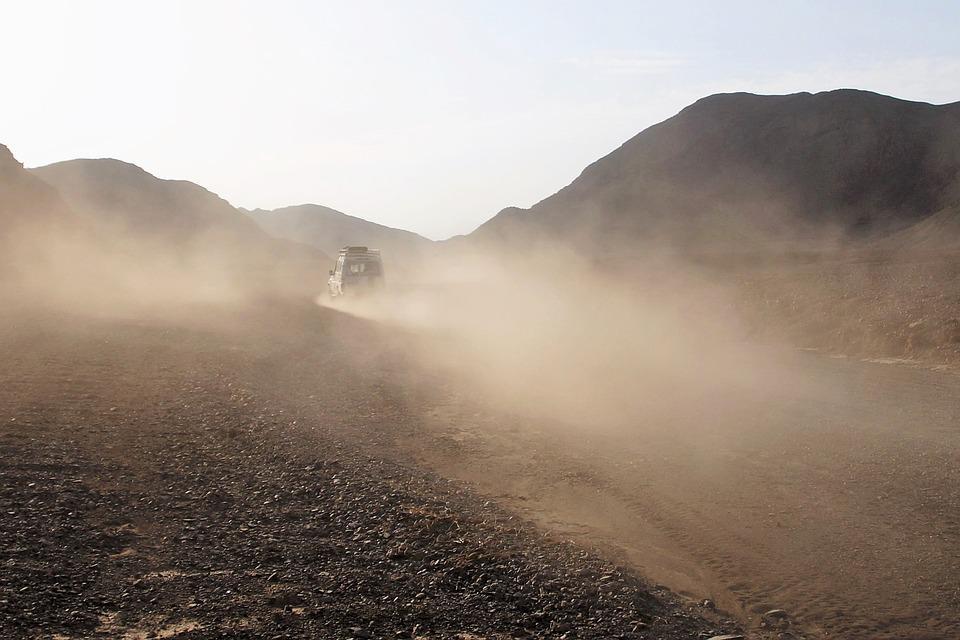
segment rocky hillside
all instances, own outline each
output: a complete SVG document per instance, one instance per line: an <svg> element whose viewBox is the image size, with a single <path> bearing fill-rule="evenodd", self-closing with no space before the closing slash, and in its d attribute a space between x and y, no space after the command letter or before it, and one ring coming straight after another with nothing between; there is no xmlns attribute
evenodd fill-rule
<svg viewBox="0 0 960 640"><path fill-rule="evenodd" d="M0 227L3 231L3 237L8 237L14 230L68 222L75 217L57 191L42 180L34 176L17 160L6 146L0 144Z"/></svg>
<svg viewBox="0 0 960 640"><path fill-rule="evenodd" d="M91 218L95 218L137 238L183 246L210 239L220 239L243 243L268 243L263 233L245 216L223 199L200 186L186 181L160 179L132 164L112 159L77 159L32 169L31 173L56 188L75 210Z"/></svg>
<svg viewBox="0 0 960 640"><path fill-rule="evenodd" d="M77 233L77 218L54 188L29 173L5 145L0 144L0 281L5 281L32 268L33 263L47 263L53 249L50 245L50 238L62 239L65 235Z"/></svg>
<svg viewBox="0 0 960 640"><path fill-rule="evenodd" d="M274 290L320 290L331 259L315 248L271 237L240 211L215 194L192 182L160 179L134 165L111 159L81 159L62 162L30 170L33 175L54 187L77 213L99 229L103 241L141 267L152 264L182 267L186 275L192 272L225 278L234 284Z"/></svg>
<svg viewBox="0 0 960 640"><path fill-rule="evenodd" d="M573 183L527 210L507 208L471 234L472 239L499 242L512 239L557 238L591 247L620 248L654 243L676 248L742 250L774 241L840 241L887 236L909 228L939 212L949 219L960 202L960 103L939 106L901 100L864 91L840 90L822 93L764 96L741 93L715 95L702 99L666 121L645 130L613 152L587 167ZM937 228L955 226L939 222Z"/></svg>

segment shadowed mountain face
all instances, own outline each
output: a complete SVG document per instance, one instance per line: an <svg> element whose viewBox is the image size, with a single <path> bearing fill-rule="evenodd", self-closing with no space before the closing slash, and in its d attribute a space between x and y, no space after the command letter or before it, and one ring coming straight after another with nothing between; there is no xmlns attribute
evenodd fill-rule
<svg viewBox="0 0 960 640"><path fill-rule="evenodd" d="M64 223L72 219L73 215L56 190L43 181L30 174L14 156L6 146L0 144L0 227L3 231L3 237L7 237L14 229L31 226Z"/></svg>
<svg viewBox="0 0 960 640"><path fill-rule="evenodd" d="M146 241L172 245L179 249L199 248L213 252L221 251L242 258L257 257L310 256L322 262L328 259L323 253L294 243L276 240L265 233L243 213L215 194L192 182L160 179L134 165L113 159L78 159L29 170L55 187L72 207L80 213L117 227L131 236Z"/></svg>
<svg viewBox="0 0 960 640"><path fill-rule="evenodd" d="M200 186L186 181L162 180L131 164L113 159L77 159L29 170L35 175L56 188L75 210L144 240L183 246L210 238L243 243L264 242L265 238L255 225L227 202Z"/></svg>
<svg viewBox="0 0 960 640"><path fill-rule="evenodd" d="M29 173L4 145L0 145L0 283L14 277L21 278L24 272L29 270L33 263L46 263L55 249L51 246L50 237L60 239L78 232L79 227L77 218L54 188Z"/></svg>
<svg viewBox="0 0 960 640"><path fill-rule="evenodd" d="M757 242L866 238L888 235L944 210L951 212L960 200L960 103L940 106L904 101L863 91L841 90L811 95L761 96L743 93L714 95L700 100L668 120L643 131L615 151L586 168L573 183L527 210L507 208L471 234L474 239L497 242L545 237L579 243L591 248L623 248L645 243L684 249L743 249Z"/></svg>
<svg viewBox="0 0 960 640"><path fill-rule="evenodd" d="M433 245L432 241L414 233L377 224L320 205L306 204L268 211L260 209L247 212L263 229L274 236L311 245L334 256L341 247L349 245L362 245L381 249L388 267L400 267L420 260L423 251Z"/></svg>
<svg viewBox="0 0 960 640"><path fill-rule="evenodd" d="M68 248L61 242L57 252L65 268L71 263L89 266L88 280L99 277L94 273L108 273L126 280L125 286L147 296L149 281L163 281L170 295L193 288L234 295L256 291L321 290L329 258L316 249L270 237L242 213L208 190L189 182L160 179L133 165L112 159L67 161L27 171L20 167L17 180L33 189L21 199L43 209L42 202L57 202L74 213L86 233L82 238L73 238ZM51 245L59 239L50 234L38 234L37 241ZM18 201L13 198L1 197L0 211Z"/></svg>

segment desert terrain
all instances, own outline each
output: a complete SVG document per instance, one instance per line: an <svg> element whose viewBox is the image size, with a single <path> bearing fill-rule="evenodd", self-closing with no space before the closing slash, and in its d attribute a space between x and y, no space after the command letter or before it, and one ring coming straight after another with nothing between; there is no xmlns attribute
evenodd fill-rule
<svg viewBox="0 0 960 640"><path fill-rule="evenodd" d="M402 457L396 444L423 433L418 407L409 407L391 377L391 355L373 330L319 308L266 302L254 308L205 308L170 319L110 318L4 310L0 341L5 360L0 385L3 572L0 582L0 635L13 638L404 637L558 637L689 638L737 630L737 623L645 581L635 570L533 526L530 521Z"/></svg>
<svg viewBox="0 0 960 640"><path fill-rule="evenodd" d="M314 204L245 211L193 182L160 178L135 165L115 159L76 159L28 169L0 145L0 582L0 636L20 638L205 638L210 637L788 639L936 640L960 637L960 260L960 104L932 105L850 90L783 95L721 94L703 98L588 166L572 183L527 209L508 207L468 235L437 242ZM372 295L331 298L323 289L342 243L384 247L385 278Z"/></svg>
<svg viewBox="0 0 960 640"><path fill-rule="evenodd" d="M709 598L749 627L760 627L763 612L781 607L790 613L795 633L828 638L946 638L956 635L960 557L957 514L960 500L957 363L838 351L836 345L814 349L758 339L748 331L737 339L710 322L689 320L716 311L717 301L705 297L660 317L642 295L617 318L616 302L593 289L595 307L583 306L581 292L545 312L500 295L499 305L510 311L501 325L481 308L490 302L475 290L469 303L446 290L436 294L438 308L462 307L427 345L406 339L404 352L413 354L412 406L421 405L425 434L397 442L406 455L445 475L468 483L533 521L640 569L643 574L694 599ZM619 322L639 322L648 338L628 337ZM555 314L566 320L543 325L544 318ZM468 317L484 318L472 326Z"/></svg>
<svg viewBox="0 0 960 640"><path fill-rule="evenodd" d="M529 412L437 358L424 359L425 343L448 341L443 332L417 334L337 310L272 301L251 307L206 309L165 318L102 318L21 310L4 314L3 445L4 629L10 636L115 637L299 636L360 637L532 636L679 638L747 629L765 638L761 613L783 608L792 624L786 637L944 638L956 635L960 585L958 373L950 368L776 351L743 359L743 366L759 366L758 357L776 359L780 381L771 387L751 378L675 390L623 424Z"/></svg>

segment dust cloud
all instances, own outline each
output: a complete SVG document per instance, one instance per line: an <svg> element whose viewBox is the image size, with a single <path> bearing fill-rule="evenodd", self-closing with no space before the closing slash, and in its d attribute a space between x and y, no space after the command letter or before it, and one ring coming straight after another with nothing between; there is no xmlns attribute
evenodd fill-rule
<svg viewBox="0 0 960 640"><path fill-rule="evenodd" d="M853 274L848 263L773 263L731 268L663 253L629 261L594 261L558 246L536 245L521 251L465 251L454 246L432 255L419 275L401 278L387 265L388 285L381 296L320 302L348 315L320 313L305 301L322 287L328 265L287 262L280 248L213 232L175 243L146 239L128 229L90 224L24 226L3 240L3 305L36 303L76 313L184 320L190 329L231 316L230 311L208 321L214 307L243 304L241 316L265 307L275 333L262 332L256 321L232 343L251 350L249 386L286 400L312 424L365 429L380 418L394 430L375 444L477 488L560 534L593 546L607 544L652 580L711 600L742 618L777 606L840 631L884 629L886 617L908 628L934 610L950 625L951 600L912 602L911 595L954 580L955 536L928 534L956 529L956 383L901 368L865 369L859 363L812 357L767 329L790 318L817 318L833 336L838 318L849 317L850 335L867 335L863 312L877 290L894 295L918 282L940 296L924 269L886 271L873 264ZM749 304L773 310L766 316L745 313L744 286L755 289ZM918 472L939 492L935 498L915 493ZM324 396L331 377L342 374L349 380ZM377 351L402 350L401 367ZM444 386L433 398L411 387ZM904 319L915 331L933 325ZM904 540L922 555L902 554ZM868 282L876 288L852 298ZM824 277L846 273L842 282Z"/></svg>
<svg viewBox="0 0 960 640"><path fill-rule="evenodd" d="M905 281L878 274L874 289L856 297L857 278L832 278L851 271L850 263L832 262L723 267L663 254L629 263L592 262L558 249L535 249L521 254L443 255L418 282L392 282L382 297L338 300L333 307L396 328L404 351L413 354L418 383L444 388L425 402L412 393L404 407L421 411L422 429L397 433L404 454L513 508L557 536L607 551L640 569L646 577L750 620L771 609L786 609L799 630L812 623L815 637L904 638L943 606L942 584L954 584L955 537L930 535L956 523L956 380L933 372L808 353L787 337L784 318L816 320L832 335L840 327L862 337L870 330L859 313L881 289L894 295ZM769 295L783 298L783 307L756 316L748 306L764 306L763 298L744 291L760 282ZM935 498L916 493L917 473L923 475ZM917 605L916 593L938 594ZM823 336L802 327L816 341Z"/></svg>
<svg viewBox="0 0 960 640"><path fill-rule="evenodd" d="M775 392L784 385L801 384L794 352L780 345L759 342L737 309L733 292L713 275L675 257L653 257L626 267L594 264L562 248L541 248L520 256L478 253L439 257L415 281L392 284L378 297L331 300L321 297L318 303L406 330L421 365L459 380L470 393L505 410L551 420L561 426L613 431L623 428L674 428L678 412L709 413L716 399L747 393L754 398Z"/></svg>
<svg viewBox="0 0 960 640"><path fill-rule="evenodd" d="M0 276L0 299L7 308L43 308L75 314L101 316L146 316L169 315L190 307L208 305L240 305L264 298L302 293L300 287L314 287L302 277L303 260L289 258L268 243L255 243L215 229L194 235L187 239L144 236L118 222L77 218L44 225L23 224L9 233L5 239Z"/></svg>

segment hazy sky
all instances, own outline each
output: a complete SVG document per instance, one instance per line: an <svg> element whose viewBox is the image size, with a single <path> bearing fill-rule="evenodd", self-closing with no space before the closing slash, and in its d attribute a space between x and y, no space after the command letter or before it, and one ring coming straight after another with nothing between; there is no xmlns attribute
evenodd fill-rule
<svg viewBox="0 0 960 640"><path fill-rule="evenodd" d="M29 167L75 157L114 157L133 162L159 176L196 181L239 206L271 208L310 201L437 238L468 231L507 205L529 206L570 182L585 166L645 128L708 93L743 90L776 93L858 87L936 104L960 100L960 1L925 2L670 2L612 1L340 2L89 1L0 0L0 139Z"/></svg>

